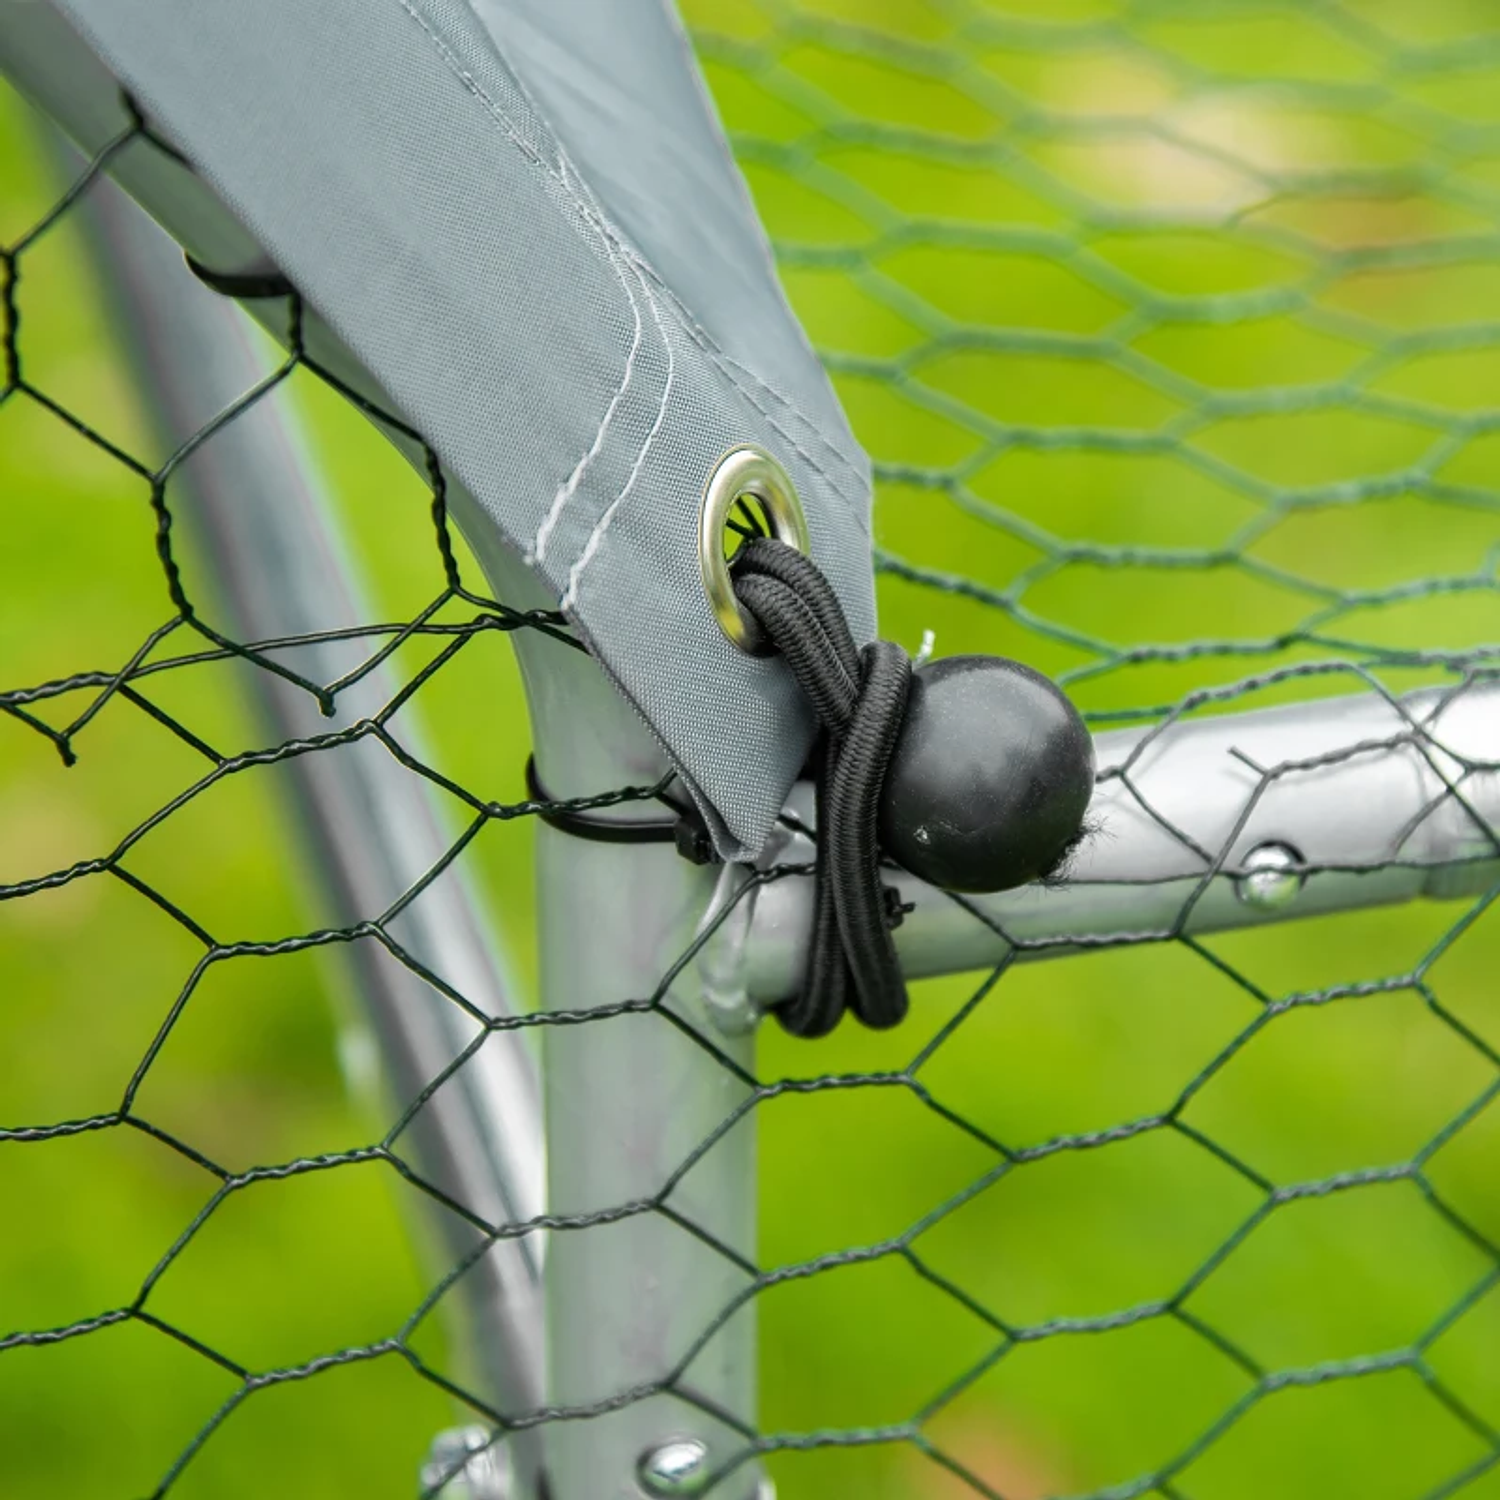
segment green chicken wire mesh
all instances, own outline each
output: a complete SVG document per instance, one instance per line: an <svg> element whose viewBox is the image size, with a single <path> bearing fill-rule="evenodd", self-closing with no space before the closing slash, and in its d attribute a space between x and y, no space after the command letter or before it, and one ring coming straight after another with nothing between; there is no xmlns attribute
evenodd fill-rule
<svg viewBox="0 0 1500 1500"><path fill-rule="evenodd" d="M902 642L1016 655L1063 680L1096 729L1366 690L1464 685L1494 673L1500 536L1500 26L1481 4L1278 5L691 0L686 17L799 310L875 463L882 630ZM784 1499L1086 1496L1248 1500L1253 1496L1500 1497L1500 1020L1490 895L1315 919L1254 932L1121 943L1067 959L921 983L904 1029L806 1046L763 1028L755 1105L761 1127L761 1418L744 1451L764 1455ZM431 1432L454 1421L441 1337L414 1317L438 1281L406 1230L405 1184L371 1151L397 1117L346 1093L316 954L249 955L214 968L221 995L186 1006L148 1074L137 1114L159 1131L59 1129L115 1107L195 956L176 923L142 919L138 894L73 882L0 904L0 948L15 998L0 1024L21 1069L6 1088L0 1283L11 1289L0 1386L8 1494L407 1494ZM158 673L148 692L132 652L163 617L150 497L80 427L133 454L141 441L64 214L33 240L50 188L7 167L10 386L0 413L0 462L17 565L6 598L6 882L32 881L172 803L183 781L127 687L210 745L260 745L238 699L243 659ZM505 618L479 599L450 598L425 491L299 370L285 393L309 410L388 620ZM192 871L185 903L207 930L274 941L318 923L287 865L272 787L247 776L239 805L207 799L159 825L180 840L131 874L163 892ZM503 638L486 624L420 688L443 772L486 804L520 806L526 733ZM464 853L524 955L530 908L526 820L498 820ZM71 770L15 711L44 716L33 688L102 662L119 689L78 728ZM142 1287L208 1196L197 1157L263 1175L224 1199L142 1300ZM87 553L120 561L107 591L82 588ZM226 1421L204 1426L249 1379L305 1371L254 1387ZM394 659L415 679L435 659L409 640ZM488 703L484 758L473 753L473 702Z"/></svg>
<svg viewBox="0 0 1500 1500"><path fill-rule="evenodd" d="M709 77L776 245L788 288L875 462L882 628L913 645L931 628L941 651L1001 650L1057 674L1097 727L1361 690L1371 677L1396 691L1491 670L1496 629L1495 315L1496 32L1479 7L827 3L689 6ZM854 1203L820 1236L800 1213L828 1161L808 1165L800 1194L766 1173L764 1259L799 1264L856 1236L885 1254L763 1301L765 1426L829 1444L773 1467L789 1494L1482 1494L1495 1480L1494 1219L1481 1186L1495 1137L1494 1011L1484 997L1485 903L1330 919L1257 935L1127 948L1009 974L971 996L959 980L925 987L958 1024L921 1052L845 1037L844 1065L892 1069L887 1094L798 1101L817 1125L763 1114L767 1142L839 1138ZM767 1037L767 1070L807 1068L793 1047ZM796 1376L810 1361L823 1379L815 1406Z"/></svg>

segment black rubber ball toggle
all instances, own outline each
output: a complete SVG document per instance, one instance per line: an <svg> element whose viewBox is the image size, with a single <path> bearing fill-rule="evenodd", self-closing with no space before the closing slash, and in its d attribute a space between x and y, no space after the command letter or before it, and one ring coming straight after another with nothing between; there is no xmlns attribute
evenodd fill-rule
<svg viewBox="0 0 1500 1500"><path fill-rule="evenodd" d="M880 839L885 852L922 879L946 889L974 893L996 892L1055 875L1080 840L1093 787L1095 762L1092 738L1075 708L1061 690L1042 675L1008 658L969 655L939 659L914 671L903 725L885 779L879 819Z"/></svg>

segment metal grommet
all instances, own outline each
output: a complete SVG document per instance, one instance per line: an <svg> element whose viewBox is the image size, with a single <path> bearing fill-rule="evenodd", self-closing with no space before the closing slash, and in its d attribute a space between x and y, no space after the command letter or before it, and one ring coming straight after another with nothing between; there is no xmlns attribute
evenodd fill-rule
<svg viewBox="0 0 1500 1500"><path fill-rule="evenodd" d="M720 459L706 485L700 514L699 549L702 580L714 616L727 638L744 652L756 654L764 639L760 626L740 604L732 588L723 540L726 523L736 502L748 496L759 502L772 536L806 555L811 550L805 516L791 480L782 465L763 450L748 445L731 450Z"/></svg>

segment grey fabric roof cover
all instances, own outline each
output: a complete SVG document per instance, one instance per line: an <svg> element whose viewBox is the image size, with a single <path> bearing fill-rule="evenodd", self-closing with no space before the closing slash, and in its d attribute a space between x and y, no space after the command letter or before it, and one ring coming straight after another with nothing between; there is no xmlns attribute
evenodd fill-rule
<svg viewBox="0 0 1500 1500"><path fill-rule="evenodd" d="M875 630L868 524L869 469L777 284L764 237L724 142L670 0L188 0L54 0L430 442L514 548L532 563L615 679L648 720L709 812L722 854L740 857L759 848L805 755L814 726L783 666L741 655L715 626L698 575L696 524L702 488L718 456L742 442L760 443L787 465L808 513L814 556L830 577L861 641Z"/></svg>

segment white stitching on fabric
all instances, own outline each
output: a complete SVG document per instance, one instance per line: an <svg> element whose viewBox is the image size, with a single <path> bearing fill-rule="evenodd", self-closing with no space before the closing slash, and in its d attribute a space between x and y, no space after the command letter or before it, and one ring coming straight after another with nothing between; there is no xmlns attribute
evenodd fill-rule
<svg viewBox="0 0 1500 1500"><path fill-rule="evenodd" d="M427 36L443 60L471 93L480 100L519 150L556 181L561 182L560 176L547 160L527 141L497 102L493 99L483 86L462 64L453 51L416 8L412 0L397 1Z"/></svg>
<svg viewBox="0 0 1500 1500"><path fill-rule="evenodd" d="M796 437L786 429L757 397L750 385L737 378L726 356L711 343L700 346L729 381L760 414L770 428L781 436L814 472L826 480L831 491L843 501L858 529L866 536L871 536L870 518L828 471L828 467L813 457ZM809 429L859 480L863 477L859 470L808 423ZM805 423L792 405L757 377L749 375L754 388L777 397L788 411Z"/></svg>
<svg viewBox="0 0 1500 1500"><path fill-rule="evenodd" d="M750 369L730 359L669 288L617 237L607 216L545 159L520 133L508 116L417 9L415 0L397 1L418 25L450 69L487 110L513 144L566 194L586 222L592 220L606 241L615 243L637 269L643 291L653 280L685 324L685 329L734 387L844 503L860 532L870 535L870 522L862 507L792 433L788 432L753 394L760 390L800 423L863 489L863 471L795 408L792 402ZM579 565L575 563L564 604L566 609L576 592L576 575ZM601 534L597 527L585 550L591 555ZM560 163L566 162L566 152L554 138L553 145ZM618 497L605 514L611 518L622 497ZM661 321L656 301L651 298L652 315Z"/></svg>
<svg viewBox="0 0 1500 1500"><path fill-rule="evenodd" d="M614 273L624 289L634 317L634 332L622 379L608 404L591 445L574 468L565 484L559 488L548 512L537 532L528 560L537 565L543 562L550 537L568 503L576 493L586 471L603 447L607 432L622 403L633 377L637 356L642 343L643 327L640 306L607 236L601 233L600 237ZM564 160L563 171L566 180L569 168Z"/></svg>
<svg viewBox="0 0 1500 1500"><path fill-rule="evenodd" d="M416 0L397 0L403 9L412 17L452 71L485 107L514 145L566 192L585 220L592 218L602 233L620 243L612 233L608 218L586 200L524 137L478 79L465 69L449 46L416 8ZM864 478L859 466L827 439L815 426L797 413L793 403L751 370L730 360L706 331L694 320L677 297L644 265L642 269L664 293L690 329L695 341L719 364L724 375L771 421L770 417L748 392L747 382L775 400L785 411L798 417L826 450L858 481ZM824 478L859 519L859 509L820 462L772 423L809 465ZM560 161L567 159L560 143L554 143ZM745 378L737 378L728 365L733 364Z"/></svg>
<svg viewBox="0 0 1500 1500"><path fill-rule="evenodd" d="M731 382L775 426L774 421L751 393L751 386L775 401L789 417L799 423L820 446L858 482L863 482L864 471L861 465L837 446L818 426L800 412L793 402L776 388L728 354L704 333L702 346ZM823 466L804 452L803 457L820 473L824 472ZM688 321L693 332L700 332L696 321L688 314ZM809 356L821 366L815 351L808 346ZM830 477L830 482L837 492L840 488Z"/></svg>
<svg viewBox="0 0 1500 1500"><path fill-rule="evenodd" d="M640 263L641 274L654 284L677 313L685 331L732 385L811 468L826 480L833 491L846 504L861 531L869 535L868 519L823 463L813 456L792 433L786 430L754 394L758 391L773 399L787 415L802 425L811 435L863 488L864 470L845 454L808 419L802 416L793 403L767 382L724 352L675 294L660 278L648 264Z"/></svg>
<svg viewBox="0 0 1500 1500"><path fill-rule="evenodd" d="M636 273L661 337L667 360L667 371L654 422L644 441L623 487L601 516L570 571L567 587L559 606L566 612L573 609L576 602L578 587L583 572L596 553L614 517L635 486L644 468L648 456L665 422L669 402L676 378L676 360L671 338L661 317L659 305L647 279L640 271L638 263L632 257L630 265Z"/></svg>

